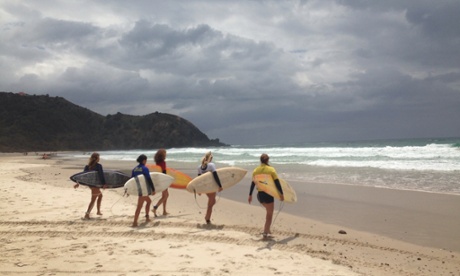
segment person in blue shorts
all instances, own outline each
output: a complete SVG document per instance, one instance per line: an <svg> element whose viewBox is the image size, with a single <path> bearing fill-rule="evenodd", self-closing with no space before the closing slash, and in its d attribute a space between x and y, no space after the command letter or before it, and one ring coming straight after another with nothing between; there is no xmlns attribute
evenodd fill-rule
<svg viewBox="0 0 460 276"><path fill-rule="evenodd" d="M132 170L131 178L140 175L144 175L147 185L149 185L152 191L151 195L155 195L155 191L154 184L150 176L149 169L145 165L147 161L147 156L143 154L137 158L138 165ZM146 223L150 221L149 217L149 213L151 202L149 195L145 196L139 196L138 201L137 207L135 212L134 221L132 227L138 227L138 218L144 202L146 202L145 212L146 214Z"/></svg>

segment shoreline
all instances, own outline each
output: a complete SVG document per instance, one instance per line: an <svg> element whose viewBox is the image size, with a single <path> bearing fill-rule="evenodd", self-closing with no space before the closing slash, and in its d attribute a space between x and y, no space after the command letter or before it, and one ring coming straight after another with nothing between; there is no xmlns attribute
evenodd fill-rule
<svg viewBox="0 0 460 276"><path fill-rule="evenodd" d="M274 223L274 240L267 242L258 240L263 224L265 210L256 204L250 205L246 202L249 183L247 178L223 195L214 209L212 227L208 228L204 225L204 212L197 206L205 206L207 200L202 195L195 200L192 194L181 190L171 189L168 210L172 215L155 219L137 229L130 228L135 207L135 199L121 197L122 191L112 190L105 191L102 205L104 216L86 221L80 220L89 201L89 190L82 188L73 190L69 176L82 170L87 160L64 160L57 158L42 160L21 155L15 156L0 155L2 208L0 226L1 260L5 265L1 272L7 274L35 275L39 271L52 271L62 275L71 263L72 271L92 274L135 273L128 261L137 263L141 258L143 263L139 273L152 274L154 270L145 269L148 262L155 262L155 258L143 258L151 255L168 257L161 275L204 275L207 271L214 275L240 275L265 271L267 275L281 274L286 275L357 275L441 275L460 274L460 253L410 243L365 231L351 230L347 227L289 214L290 207L286 204ZM118 169L130 171L136 162L107 161L102 158L101 162L106 169ZM193 165L168 162L168 166L182 171L192 176L196 173ZM110 270L106 263L115 261L110 252L120 251L126 254L126 258ZM46 268L40 268L37 261L33 264L22 259L43 257L51 253ZM54 250L63 250L71 256L55 256L49 248L49 241L56 242ZM39 251L19 253L14 249L27 245ZM98 254L93 242L102 248L102 253ZM175 255L174 247L183 249L181 254ZM83 263L71 260L75 253ZM339 230L346 230L346 235L337 234ZM11 173L19 167L23 173ZM210 247L216 255L207 255ZM322 197L311 193L310 199ZM221 259L225 256L233 259L233 264L227 259ZM21 190L21 185L27 185L27 190ZM239 200L231 199L234 192ZM201 258L199 254L206 255L205 261ZM110 245L108 250L103 244ZM158 250L149 251L150 247ZM246 264L244 268L237 265ZM310 256L314 259L303 259ZM252 264L247 263L249 258Z"/></svg>
<svg viewBox="0 0 460 276"><path fill-rule="evenodd" d="M392 188L318 182L309 182L294 181L290 182L296 191L298 196L298 204L284 204L283 212L299 217L346 228L380 235L421 246L427 246L439 249L460 252L460 239L456 238L460 232L460 211L460 195L455 194L396 189ZM243 166L248 172L240 183L223 192L219 196L240 203L247 204L247 196L249 189L252 166ZM106 169L119 170L129 175L136 162L123 160L105 160L101 156L101 162ZM86 163L86 158L63 159L58 155L48 160L50 162L55 161L65 167L81 171ZM168 161L167 166L179 170L191 176L192 178L196 176L196 164L173 161ZM275 201L275 214L280 209L279 201ZM40 163L44 161L38 153L36 162ZM216 162L218 168L227 166ZM26 157L18 154L11 156ZM376 216L382 216L379 221ZM154 161L149 158L148 163ZM432 205L426 205L428 201ZM427 214L430 218L426 219ZM419 230L423 230L421 234Z"/></svg>

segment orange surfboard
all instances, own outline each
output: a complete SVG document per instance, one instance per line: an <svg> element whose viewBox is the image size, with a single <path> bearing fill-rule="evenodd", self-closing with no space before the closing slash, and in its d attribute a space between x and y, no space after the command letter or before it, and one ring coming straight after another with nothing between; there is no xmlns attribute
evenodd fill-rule
<svg viewBox="0 0 460 276"><path fill-rule="evenodd" d="M179 189L186 189L187 185L192 179L190 176L184 173L177 170L171 168L167 168L166 173L174 178L174 180L170 187L172 188ZM160 166L152 164L148 164L146 165L150 172L162 172L162 170Z"/></svg>

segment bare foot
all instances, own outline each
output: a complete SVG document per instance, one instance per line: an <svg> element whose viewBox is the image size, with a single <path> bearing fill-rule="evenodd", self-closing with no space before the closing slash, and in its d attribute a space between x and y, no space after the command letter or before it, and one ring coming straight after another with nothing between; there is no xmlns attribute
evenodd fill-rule
<svg viewBox="0 0 460 276"><path fill-rule="evenodd" d="M163 213L164 216L170 215L168 214L171 214L165 211Z"/></svg>
<svg viewBox="0 0 460 276"><path fill-rule="evenodd" d="M158 207L156 206L154 206L152 210L152 212L153 212L155 217L159 217L158 216L156 212Z"/></svg>
<svg viewBox="0 0 460 276"><path fill-rule="evenodd" d="M97 215L104 215L100 212L101 211L97 212Z"/></svg>
<svg viewBox="0 0 460 276"><path fill-rule="evenodd" d="M138 224L137 223L133 223L131 227L138 227Z"/></svg>
<svg viewBox="0 0 460 276"><path fill-rule="evenodd" d="M90 217L88 213L85 213L84 219L90 219Z"/></svg>
<svg viewBox="0 0 460 276"><path fill-rule="evenodd" d="M150 218L148 217L147 216L145 221L146 223L151 222Z"/></svg>
<svg viewBox="0 0 460 276"><path fill-rule="evenodd" d="M268 240L272 239L272 235L271 237L270 234L266 233L263 233L263 237L262 240Z"/></svg>

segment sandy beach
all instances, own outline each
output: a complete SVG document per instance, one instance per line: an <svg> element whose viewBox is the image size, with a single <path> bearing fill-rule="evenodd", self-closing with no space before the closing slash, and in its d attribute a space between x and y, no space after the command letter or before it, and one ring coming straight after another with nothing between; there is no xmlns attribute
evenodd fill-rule
<svg viewBox="0 0 460 276"><path fill-rule="evenodd" d="M435 194L396 193L405 200L395 200L396 192L378 192L379 201L371 200L377 192L371 188L341 185L326 192L314 185L309 185L307 217L294 215L300 208L286 205L276 218L273 229L273 239L266 241L261 237L265 211L258 203L246 204L248 179L228 191L227 195L219 198L213 212L212 225L204 224L206 197L193 195L184 190L169 189L168 216L161 216L148 223L143 222L145 213L141 212L140 227L131 228L137 197L123 197L123 189L103 190L102 216L97 216L94 209L89 220L82 219L90 198L90 190L82 185L75 190L69 176L81 171L87 160L65 160L58 156L43 160L34 155L2 154L0 158L0 274L5 275L204 275L460 275L460 250L458 246L460 229L458 215L460 197ZM134 166L134 162L104 161L102 156L101 161L105 169L116 169L127 172ZM169 166L194 176L195 172L189 165L169 162ZM383 219L375 220L375 212L382 212ZM336 217L349 217L342 221L329 214L334 213ZM398 210L404 210L403 216L396 217ZM435 232L437 228L448 229L444 232ZM155 203L160 196L151 196ZM347 234L339 234L339 230L345 230ZM433 242L429 235L437 235ZM385 204L390 201L403 203ZM407 228L408 224L419 228ZM361 210L368 210L365 216ZM442 224L430 227L425 225Z"/></svg>

